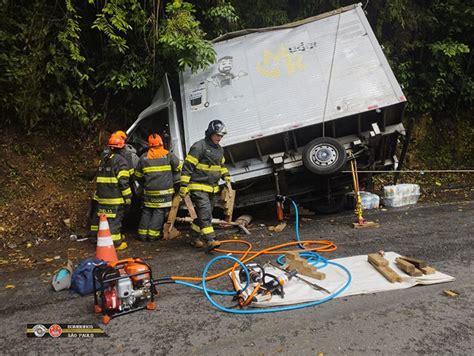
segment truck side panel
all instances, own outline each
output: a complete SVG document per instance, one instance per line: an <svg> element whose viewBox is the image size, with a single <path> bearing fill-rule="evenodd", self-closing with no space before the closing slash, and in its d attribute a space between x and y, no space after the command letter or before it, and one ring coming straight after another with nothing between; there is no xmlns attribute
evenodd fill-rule
<svg viewBox="0 0 474 356"><path fill-rule="evenodd" d="M202 137L202 132L212 118L224 120L229 132L222 144L227 146L329 121L388 106L405 101L403 94L360 7L296 27L246 35L221 42L215 44L218 62L204 71L194 74L186 72L181 75L181 87L186 150L194 142Z"/></svg>

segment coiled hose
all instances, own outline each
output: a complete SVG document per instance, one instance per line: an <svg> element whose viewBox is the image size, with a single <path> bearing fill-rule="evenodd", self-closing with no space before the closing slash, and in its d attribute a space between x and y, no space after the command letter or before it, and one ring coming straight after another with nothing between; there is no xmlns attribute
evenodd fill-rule
<svg viewBox="0 0 474 356"><path fill-rule="evenodd" d="M296 241L273 246L259 251L253 251L252 244L244 240L225 240L220 243L241 243L247 245L247 250L230 250L219 248L214 251L229 254L242 254L240 260L232 256L218 256L209 261L206 265L200 277L174 276L164 280L199 290L203 292L210 303L219 310L230 313L239 314L256 314L287 311L300 309L318 305L333 299L347 289L351 282L352 278L350 271L345 267L337 263L329 261L316 252L330 252L336 250L337 247L331 241L325 240L317 240L301 241L299 233L299 216L297 204L291 199L289 199L293 205L295 212L295 223ZM212 298L211 294L231 296L236 296L246 290L249 286L249 272L245 264L257 257L264 254L280 254L294 250L280 250L293 245L297 245L305 252L300 252L300 256L306 258L309 263L320 269L325 267L329 264L333 265L343 270L348 276L346 283L340 288L330 295L320 300L288 306L246 310L237 310L226 307L218 303ZM246 275L246 283L244 287L238 291L224 291L209 289L206 282L218 278L235 270L239 265ZM233 266L219 273L208 276L208 272L211 266L219 260L229 260L234 262ZM277 259L278 264L283 264L284 255L280 255ZM238 289L233 272L232 279L234 284L234 288ZM185 281L200 281L201 285L191 283ZM319 247L311 247L309 246L320 245Z"/></svg>

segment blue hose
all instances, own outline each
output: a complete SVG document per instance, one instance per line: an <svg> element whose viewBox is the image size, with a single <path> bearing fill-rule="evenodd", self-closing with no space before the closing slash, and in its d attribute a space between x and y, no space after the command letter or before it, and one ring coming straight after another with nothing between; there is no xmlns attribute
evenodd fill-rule
<svg viewBox="0 0 474 356"><path fill-rule="evenodd" d="M197 289L203 291L206 297L213 306L224 312L239 314L257 314L295 310L318 305L333 299L339 295L348 288L352 280L351 272L345 267L335 262L329 261L314 251L302 251L299 256L306 258L309 263L320 269L325 267L330 264L340 268L347 274L348 278L345 284L332 294L320 300L289 306L250 310L236 310L225 307L219 304L209 294L226 295L234 296L244 291L248 288L250 279L249 272L247 268L241 261L234 257L230 256L218 256L209 261L204 268L202 275L202 281L201 286L183 281L176 281L175 283ZM238 292L230 291L220 291L207 288L206 282L206 278L209 268L216 262L223 259L232 261L240 265L246 274L246 284L244 288ZM296 240L300 242L299 227L299 214L297 204L291 199L290 199L295 209L295 222ZM278 264L283 264L282 260L285 255L280 255L277 259ZM305 249L301 242L298 247Z"/></svg>
<svg viewBox="0 0 474 356"><path fill-rule="evenodd" d="M295 310L318 305L328 301L334 298L343 292L348 287L351 282L352 278L349 270L345 267L337 263L328 261L329 264L332 264L344 270L348 274L348 279L344 286L332 294L320 300L316 301L310 302L294 305L282 307L277 307L265 309L247 310L237 310L228 308L223 306L219 304L211 297L207 288L205 279L208 271L210 267L217 261L223 259L230 259L234 261L239 261L233 257L229 256L218 256L210 261L205 267L203 271L202 278L202 289L206 297L213 306L222 311L225 312L237 314L258 314L276 312L288 311ZM248 269L245 266L242 267L246 270Z"/></svg>
<svg viewBox="0 0 474 356"><path fill-rule="evenodd" d="M300 256L307 259L308 263L314 266L319 269L325 268L328 264L328 260L326 259L316 252L312 251L307 251L302 253L301 251ZM297 204L290 198L288 198L291 202L295 210L295 227L296 239L299 243L301 241L299 231L299 212ZM284 265L283 260L285 256L281 255L275 260L281 265ZM297 245L303 250L306 248L300 243Z"/></svg>

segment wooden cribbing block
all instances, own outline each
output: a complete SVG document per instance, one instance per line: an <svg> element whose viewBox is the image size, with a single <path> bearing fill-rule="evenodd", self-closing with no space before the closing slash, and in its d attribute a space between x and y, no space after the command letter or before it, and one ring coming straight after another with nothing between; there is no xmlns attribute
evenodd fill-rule
<svg viewBox="0 0 474 356"><path fill-rule="evenodd" d="M405 256L401 256L401 258L416 266L414 267L418 268L427 267L427 265L426 261L410 257Z"/></svg>
<svg viewBox="0 0 474 356"><path fill-rule="evenodd" d="M398 267L411 276L418 277L423 275L422 271L416 268L415 265L399 257L396 258L396 263Z"/></svg>
<svg viewBox="0 0 474 356"><path fill-rule="evenodd" d="M235 190L233 190L230 184L226 184L228 185L222 190L221 194L221 198L223 202L223 207L225 219L224 220L228 222L231 222L233 213L234 205L236 194Z"/></svg>
<svg viewBox="0 0 474 356"><path fill-rule="evenodd" d="M327 276L325 274L317 271L317 268L309 264L307 260L301 257L298 252L288 252L284 254L286 263L282 268L288 270L286 271L291 271L296 270L299 274L320 280L324 280Z"/></svg>
<svg viewBox="0 0 474 356"><path fill-rule="evenodd" d="M172 200L172 205L170 210L168 214L167 222L164 224L163 231L163 239L166 240L175 238L179 236L180 234L179 230L177 230L174 226L174 225L181 200L181 198L178 193L175 193Z"/></svg>
<svg viewBox="0 0 474 356"><path fill-rule="evenodd" d="M427 275L433 274L437 271L435 269L429 266L425 266L427 267L421 267L420 269L423 273Z"/></svg>
<svg viewBox="0 0 474 356"><path fill-rule="evenodd" d="M197 218L197 214L196 213L192 202L189 194L185 196L184 201L189 213L189 215L193 220Z"/></svg>
<svg viewBox="0 0 474 356"><path fill-rule="evenodd" d="M415 265L414 265L407 261L399 257L395 258L396 264L400 269L409 274L414 272L416 268Z"/></svg>
<svg viewBox="0 0 474 356"><path fill-rule="evenodd" d="M368 255L368 262L391 283L397 282L401 282L402 281L401 276L398 275L393 269L388 266L388 261L379 254L377 253L373 253Z"/></svg>
<svg viewBox="0 0 474 356"><path fill-rule="evenodd" d="M398 275L394 270L387 266L380 266L376 265L369 261L373 267L385 277L388 281L392 283L397 282L401 282L401 276Z"/></svg>
<svg viewBox="0 0 474 356"><path fill-rule="evenodd" d="M387 260L379 254L377 253L373 253L368 255L368 260L371 264L379 266L388 266L389 264Z"/></svg>

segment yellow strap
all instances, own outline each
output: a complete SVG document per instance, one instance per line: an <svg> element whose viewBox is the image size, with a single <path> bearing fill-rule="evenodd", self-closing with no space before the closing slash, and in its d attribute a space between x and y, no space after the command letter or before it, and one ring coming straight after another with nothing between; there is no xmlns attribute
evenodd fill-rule
<svg viewBox="0 0 474 356"><path fill-rule="evenodd" d="M225 162L225 157L223 156L221 160L221 164L224 164Z"/></svg>
<svg viewBox="0 0 474 356"><path fill-rule="evenodd" d="M179 165L176 167L176 171L181 171L181 170L183 166L183 161L180 161Z"/></svg>
<svg viewBox="0 0 474 356"><path fill-rule="evenodd" d="M122 170L118 172L117 179L120 179L122 177L130 177L130 174L128 170Z"/></svg>
<svg viewBox="0 0 474 356"><path fill-rule="evenodd" d="M143 177L143 173L139 172L140 171L135 171L134 174L135 176L140 178Z"/></svg>
<svg viewBox="0 0 474 356"><path fill-rule="evenodd" d="M117 241L121 239L121 234L119 233L117 234L111 234L111 236L113 241Z"/></svg>
<svg viewBox="0 0 474 356"><path fill-rule="evenodd" d="M196 183L192 183L188 185L189 190L202 191L210 193L215 193L219 192L219 187L217 186L213 186L202 184Z"/></svg>
<svg viewBox="0 0 474 356"><path fill-rule="evenodd" d="M158 166L144 167L143 170L144 173L161 172L166 171L171 171L171 166L169 165L165 165L161 166Z"/></svg>
<svg viewBox="0 0 474 356"><path fill-rule="evenodd" d="M97 200L99 204L110 205L117 205L122 204L124 203L124 199L122 197L118 198L99 198L98 196Z"/></svg>
<svg viewBox="0 0 474 356"><path fill-rule="evenodd" d="M161 235L161 232L159 231L157 231L149 229L148 231L148 235L151 236L156 237Z"/></svg>
<svg viewBox="0 0 474 356"><path fill-rule="evenodd" d="M196 232L200 233L201 231L200 227L197 225L193 223L191 225L191 229Z"/></svg>
<svg viewBox="0 0 474 356"><path fill-rule="evenodd" d="M229 172L227 168L225 167L223 167L220 169L221 175L223 175Z"/></svg>
<svg viewBox="0 0 474 356"><path fill-rule="evenodd" d="M207 235L215 232L214 231L214 230L212 226L208 226L210 227L205 227L201 229L202 234Z"/></svg>
<svg viewBox="0 0 474 356"><path fill-rule="evenodd" d="M144 202L144 206L146 207L153 208L160 208L171 207L172 203L171 200L170 202L158 203L148 202Z"/></svg>
<svg viewBox="0 0 474 356"><path fill-rule="evenodd" d="M129 170L129 174L131 177L134 173L135 169L134 168L130 168Z"/></svg>
<svg viewBox="0 0 474 356"><path fill-rule="evenodd" d="M144 193L145 195L154 196L167 195L172 194L174 193L174 189L172 188L164 190L146 190L145 188Z"/></svg>
<svg viewBox="0 0 474 356"><path fill-rule="evenodd" d="M99 227L98 225L91 225L90 227L90 231L98 231Z"/></svg>
<svg viewBox="0 0 474 356"><path fill-rule="evenodd" d="M146 235L148 234L148 230L146 229L138 229L138 234L142 235Z"/></svg>
<svg viewBox="0 0 474 356"><path fill-rule="evenodd" d="M132 194L131 188L130 187L126 189L121 191L121 192L124 197Z"/></svg>
<svg viewBox="0 0 474 356"><path fill-rule="evenodd" d="M187 161L194 165L197 165L199 162L197 158L189 154L188 154L185 159Z"/></svg>
<svg viewBox="0 0 474 356"><path fill-rule="evenodd" d="M96 182L99 183L118 183L118 179L115 177L99 177L99 175L96 179Z"/></svg>
<svg viewBox="0 0 474 356"><path fill-rule="evenodd" d="M188 176L182 175L180 179L180 182L185 183L189 183L190 179L190 176Z"/></svg>
<svg viewBox="0 0 474 356"><path fill-rule="evenodd" d="M221 166L219 165L208 165L200 163L199 162L196 166L197 169L207 171L220 172L221 170Z"/></svg>

